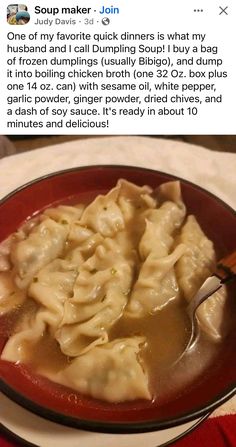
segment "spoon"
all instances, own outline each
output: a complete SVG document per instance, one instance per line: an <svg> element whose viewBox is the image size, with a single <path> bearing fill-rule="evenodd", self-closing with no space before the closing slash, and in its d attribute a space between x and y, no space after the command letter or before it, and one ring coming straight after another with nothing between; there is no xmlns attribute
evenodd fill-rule
<svg viewBox="0 0 236 447"><path fill-rule="evenodd" d="M187 345L184 351L181 355L181 358L187 352L191 350L194 346L197 340L199 331L197 318L196 316L196 312L201 303L202 303L221 287L232 279L236 279L236 249L233 253L225 257L218 262L215 270L212 275L206 279L198 291L192 299L190 303L187 308L187 312L190 319L191 325L191 335Z"/></svg>

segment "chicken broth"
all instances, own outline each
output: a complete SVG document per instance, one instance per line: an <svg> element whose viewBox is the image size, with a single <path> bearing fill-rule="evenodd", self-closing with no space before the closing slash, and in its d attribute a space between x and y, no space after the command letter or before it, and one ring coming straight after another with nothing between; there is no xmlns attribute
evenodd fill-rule
<svg viewBox="0 0 236 447"><path fill-rule="evenodd" d="M140 354L141 359L147 367L149 375L149 385L154 399L159 397L161 393L160 382L162 378L173 364L182 354L190 336L190 329L189 320L186 314L185 308L180 300L176 300L175 302L171 303L165 308L157 314L148 316L142 319L138 320L128 317L121 318L112 329L110 334L111 338L127 337L131 336L140 335L145 336L147 342Z"/></svg>
<svg viewBox="0 0 236 447"><path fill-rule="evenodd" d="M31 369L35 371L39 374L48 373L55 373L62 369L66 367L71 360L61 352L60 347L54 338L47 332L45 332L40 340L38 341L32 347L32 344L25 345L25 354L24 363L30 365Z"/></svg>
<svg viewBox="0 0 236 447"><path fill-rule="evenodd" d="M213 344L201 331L199 339L194 349L186 356L176 363L187 345L190 335L190 322L186 312L186 308L182 300L177 300L158 313L139 320L123 315L109 332L109 340L137 336L145 336L146 342L139 355L141 362L147 367L149 378L149 386L154 400L160 403L180 393L184 393L186 385L192 385L216 360L222 348L222 344ZM24 363L37 373L47 376L58 373L72 362L73 358L62 354L59 344L47 330L36 344L28 342L23 345L24 357ZM31 314L35 308L32 302L22 309L18 309L18 315L14 313L9 334L12 332L17 316L20 322L23 315Z"/></svg>
<svg viewBox="0 0 236 447"><path fill-rule="evenodd" d="M184 304L180 300L172 303L161 312L138 320L130 317L122 316L109 332L109 340L135 336L144 336L147 342L140 355L144 363L147 364L150 375L156 378L152 382L170 367L182 353L187 343L190 336L190 329L189 320L186 314ZM73 359L63 355L58 344L47 331L40 340L33 346L29 343L24 348L25 353L24 362L30 365L38 371L58 371ZM152 388L156 385L153 383Z"/></svg>
<svg viewBox="0 0 236 447"><path fill-rule="evenodd" d="M124 316L119 320L111 330L110 335L110 339L114 339L119 338L140 335L145 336L147 342L142 352L141 356L144 362L148 366L149 374L153 390L155 387L155 380L169 367L179 358L187 343L190 336L190 328L189 319L187 315L183 303L179 300L174 301L161 311L156 314L140 319L136 319Z"/></svg>

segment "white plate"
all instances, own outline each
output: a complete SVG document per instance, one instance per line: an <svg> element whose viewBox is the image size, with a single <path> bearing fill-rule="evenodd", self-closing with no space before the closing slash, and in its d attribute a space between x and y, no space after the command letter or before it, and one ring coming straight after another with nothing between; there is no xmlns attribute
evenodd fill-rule
<svg viewBox="0 0 236 447"><path fill-rule="evenodd" d="M154 432L139 434L110 434L98 433L75 429L54 423L38 416L19 406L0 392L0 421L5 428L19 437L26 441L41 447L103 447L107 446L112 447L158 447L175 440L188 432L197 426L205 417L199 418L195 420L179 426Z"/></svg>

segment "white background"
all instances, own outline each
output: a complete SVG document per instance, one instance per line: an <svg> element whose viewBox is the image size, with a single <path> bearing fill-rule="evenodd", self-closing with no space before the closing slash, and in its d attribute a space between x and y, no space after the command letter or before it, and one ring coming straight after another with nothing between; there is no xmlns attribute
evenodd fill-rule
<svg viewBox="0 0 236 447"><path fill-rule="evenodd" d="M235 87L236 71L235 48L236 37L235 22L235 5L233 0L228 0L224 3L213 0L196 1L192 0L165 0L161 2L157 0L149 0L142 2L135 0L114 0L114 2L89 0L77 1L67 0L65 3L53 0L44 1L24 0L31 14L31 20L26 26L11 26L6 21L6 6L12 2L2 0L0 10L1 66L2 71L0 88L1 104L0 133L11 134L145 134L235 134L235 107L236 91ZM224 91L224 100L222 104L213 106L204 106L197 116L179 116L169 117L151 116L142 118L130 116L126 117L118 116L110 120L110 125L108 129L80 129L76 128L64 129L7 129L6 124L6 96L10 95L7 89L7 84L15 81L4 77L7 68L6 61L10 56L6 54L7 34L10 30L16 33L34 32L49 33L60 31L65 33L82 31L90 33L121 32L129 31L131 33L168 33L172 32L187 33L207 33L210 44L219 46L224 58L225 64L222 70L227 69L229 74L227 80L219 80L219 84ZM84 7L91 7L99 11L101 5L119 7L120 15L110 16L111 21L110 25L105 26L100 23L102 16L94 14L96 24L92 25L81 24L74 26L65 25L43 26L35 25L35 21L53 17L48 15L34 15L34 8L37 4L41 7ZM228 4L228 17L224 14L219 15L221 6L225 8ZM196 8L204 8L204 13L193 13ZM60 14L54 17L69 19L69 15L63 17ZM19 44L33 44L27 41L19 41ZM183 41L183 45L188 45L192 42ZM79 20L83 20L87 16L79 16ZM163 43L155 41L156 46ZM71 15L72 20L77 16ZM101 121L106 119L100 116ZM122 57L119 53L116 57Z"/></svg>

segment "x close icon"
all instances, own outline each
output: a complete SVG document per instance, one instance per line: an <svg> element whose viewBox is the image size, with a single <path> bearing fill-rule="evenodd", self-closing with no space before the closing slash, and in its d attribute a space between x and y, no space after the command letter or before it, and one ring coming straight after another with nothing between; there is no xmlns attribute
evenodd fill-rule
<svg viewBox="0 0 236 447"><path fill-rule="evenodd" d="M220 8L220 12L219 15L226 14L224 15L228 15L227 9L228 11L228 6L224 7L220 7L222 6L218 7Z"/></svg>

